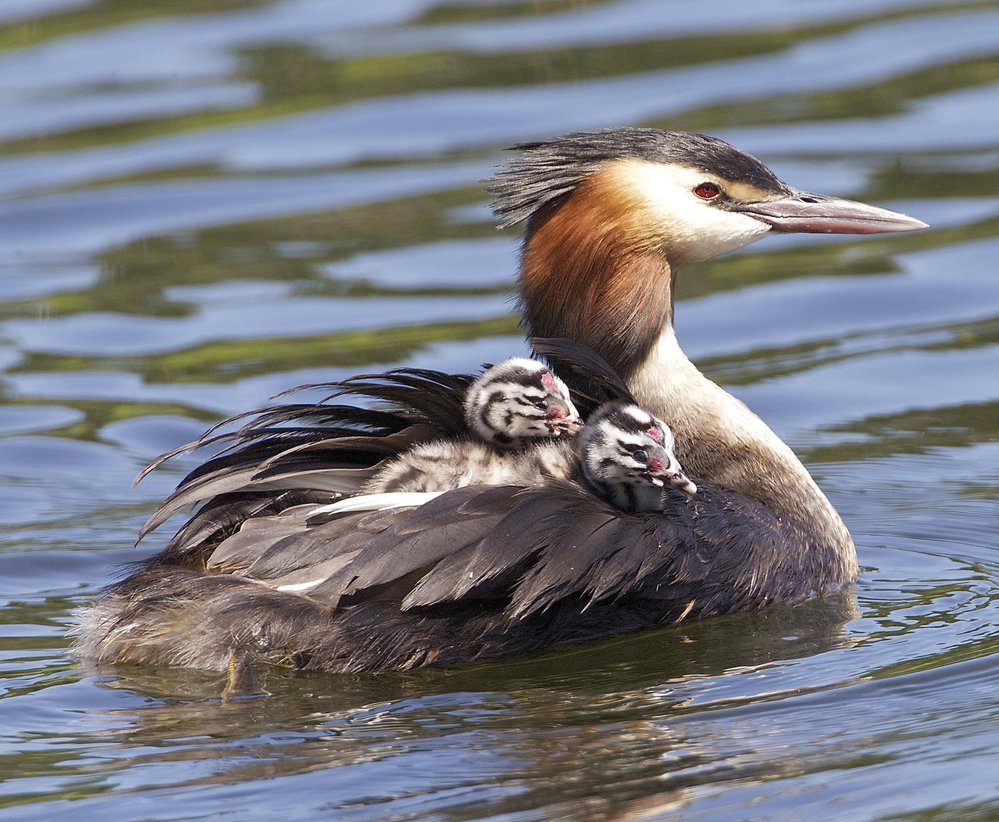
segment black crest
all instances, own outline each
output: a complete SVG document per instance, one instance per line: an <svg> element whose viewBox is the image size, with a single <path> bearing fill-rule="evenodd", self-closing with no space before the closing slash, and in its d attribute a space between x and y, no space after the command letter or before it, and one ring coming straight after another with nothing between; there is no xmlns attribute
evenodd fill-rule
<svg viewBox="0 0 999 822"><path fill-rule="evenodd" d="M522 154L503 168L487 183L486 188L494 197L493 210L501 220L501 227L508 227L529 217L540 208L570 194L579 183L607 161L630 158L665 164L678 164L701 169L729 180L745 182L763 190L783 194L789 190L762 162L719 139L702 134L643 128L623 128L571 134L554 140L525 143L514 146Z"/></svg>

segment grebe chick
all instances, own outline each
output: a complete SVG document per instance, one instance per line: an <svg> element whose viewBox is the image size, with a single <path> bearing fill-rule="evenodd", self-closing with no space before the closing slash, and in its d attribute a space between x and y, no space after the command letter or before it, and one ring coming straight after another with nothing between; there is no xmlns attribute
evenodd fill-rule
<svg viewBox="0 0 999 822"><path fill-rule="evenodd" d="M514 357L490 367L469 386L462 404L470 436L466 440L443 439L418 445L390 462L361 488L361 494L399 494L439 492L476 484L506 484L534 485L551 477L569 477L576 464L571 448L545 447L560 438L571 437L579 431L582 421L565 384L540 362L525 357ZM341 511L349 505L331 506L330 510ZM397 504L409 503L407 498L397 498Z"/></svg>
<svg viewBox="0 0 999 822"><path fill-rule="evenodd" d="M489 368L469 387L464 404L466 419L471 430L485 441L501 449L521 448L536 440L577 434L582 424L582 420L570 397L568 387L549 368L539 361L523 357L513 357Z"/></svg>
<svg viewBox="0 0 999 822"><path fill-rule="evenodd" d="M637 405L618 401L605 404L589 417L579 436L580 457L583 476L593 491L622 510L633 512L662 511L665 482L693 497L698 488L686 475L673 451L674 438L670 428Z"/></svg>

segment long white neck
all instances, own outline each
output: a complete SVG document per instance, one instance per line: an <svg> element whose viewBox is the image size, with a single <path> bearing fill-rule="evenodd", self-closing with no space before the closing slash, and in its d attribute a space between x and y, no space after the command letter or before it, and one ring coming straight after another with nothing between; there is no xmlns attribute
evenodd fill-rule
<svg viewBox="0 0 999 822"><path fill-rule="evenodd" d="M840 517L790 448L757 416L743 403L706 378L682 352L671 325L666 324L654 348L627 381L638 403L670 425L676 437L676 452L681 464L690 475L739 492L782 510L806 523L813 523L842 544L853 543Z"/></svg>

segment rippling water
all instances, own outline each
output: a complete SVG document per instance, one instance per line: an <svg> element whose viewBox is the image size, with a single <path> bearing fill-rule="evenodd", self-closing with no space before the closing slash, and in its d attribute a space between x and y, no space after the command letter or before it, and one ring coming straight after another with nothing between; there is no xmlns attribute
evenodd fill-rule
<svg viewBox="0 0 999 822"><path fill-rule="evenodd" d="M0 746L0 814L7 818L195 818L226 811L235 818L458 819L989 819L999 817L999 539L999 205L999 11L993 3L847 0L838 3L536 2L397 0L336 4L311 0L6 0L0 8ZM143 464L225 415L254 407L288 386L404 363L467 370L523 349L509 303L518 237L495 233L480 185L511 143L575 129L634 124L709 131L752 151L796 186L881 203L930 221L930 232L873 238L773 238L736 255L684 271L677 314L682 344L705 371L750 404L801 454L852 528L864 569L853 596L454 670L356 677L271 676L265 698L221 700L219 677L175 670L81 670L67 655L70 614L130 562L158 546L131 547L139 523L185 471L181 461L130 487Z"/></svg>

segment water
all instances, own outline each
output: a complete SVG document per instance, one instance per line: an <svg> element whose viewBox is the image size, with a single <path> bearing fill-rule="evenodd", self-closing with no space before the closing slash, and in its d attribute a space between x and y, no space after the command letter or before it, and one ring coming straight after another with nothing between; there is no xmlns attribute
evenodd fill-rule
<svg viewBox="0 0 999 822"><path fill-rule="evenodd" d="M191 4L146 0L7 0L0 11L0 736L0 813L7 819L341 818L346 819L983 819L999 817L999 629L999 278L999 12L992 3L898 0L828 3L501 2L222 0ZM169 465L132 490L131 479L150 458L292 385L405 363L466 370L522 350L509 300L517 236L495 233L480 185L511 143L575 129L634 124L710 131L756 153L794 185L895 207L932 223L930 232L871 238L779 237L682 274L677 318L682 344L704 370L754 407L803 457L853 530L864 569L853 596L452 670L354 677L270 676L267 697L222 700L220 677L192 671L79 668L67 655L70 614L129 563L163 543L131 547L138 525L191 463Z"/></svg>

